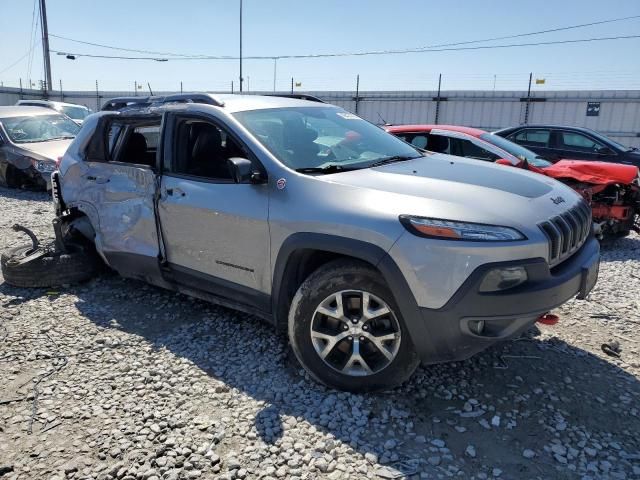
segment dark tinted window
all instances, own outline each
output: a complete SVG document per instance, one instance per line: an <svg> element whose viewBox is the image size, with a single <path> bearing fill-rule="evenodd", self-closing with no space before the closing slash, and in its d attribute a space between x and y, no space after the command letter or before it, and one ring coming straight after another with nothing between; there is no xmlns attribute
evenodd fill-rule
<svg viewBox="0 0 640 480"><path fill-rule="evenodd" d="M228 165L228 159L234 157L247 157L246 151L222 129L211 123L193 119L184 119L178 122L177 131L177 136L175 144L175 163L172 167L173 172L215 180L232 181L232 175Z"/></svg>
<svg viewBox="0 0 640 480"><path fill-rule="evenodd" d="M559 136L560 138L561 147L569 150L573 150L588 153L596 153L603 145L587 136L579 133L561 131Z"/></svg>
<svg viewBox="0 0 640 480"><path fill-rule="evenodd" d="M526 129L515 133L507 137L517 143L537 147L547 147L549 144L550 134L550 130L540 129Z"/></svg>
<svg viewBox="0 0 640 480"><path fill-rule="evenodd" d="M468 140L460 139L455 139L457 146L457 151L454 150L453 154L460 156L468 158L472 158L487 161L496 161L500 157Z"/></svg>

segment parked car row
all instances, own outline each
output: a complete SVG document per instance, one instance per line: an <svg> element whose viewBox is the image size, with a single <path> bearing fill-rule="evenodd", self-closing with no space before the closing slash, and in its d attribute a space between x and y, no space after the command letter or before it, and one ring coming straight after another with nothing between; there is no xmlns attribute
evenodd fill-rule
<svg viewBox="0 0 640 480"><path fill-rule="evenodd" d="M446 125L403 125L385 127L387 131L422 149L527 169L560 180L581 194L591 206L596 236L609 239L628 235L632 230L640 233L640 183L638 177L638 168L625 162L618 163L586 160L571 160L556 158L555 164L536 153L499 135L506 132L508 138L519 139L519 133L509 134L510 129L497 132L492 134L479 129ZM527 131L527 128L514 130L518 132ZM629 150L629 155L635 155L633 150Z"/></svg>
<svg viewBox="0 0 640 480"><path fill-rule="evenodd" d="M573 298L585 299L598 280L599 246L593 232L590 206L579 193L547 175L455 155L451 137L440 136L437 142L450 142L439 154L427 143L408 143L338 107L310 99L236 95L218 96L198 94L136 100L114 99L107 110L88 117L52 175L57 248L42 249L36 244L17 247L2 255L4 281L27 288L87 279L98 258L122 275L252 313L287 333L296 357L312 377L333 388L362 391L387 388L407 380L420 361L427 363L461 360L524 331L546 313ZM515 165L519 156L505 152L501 157Z"/></svg>

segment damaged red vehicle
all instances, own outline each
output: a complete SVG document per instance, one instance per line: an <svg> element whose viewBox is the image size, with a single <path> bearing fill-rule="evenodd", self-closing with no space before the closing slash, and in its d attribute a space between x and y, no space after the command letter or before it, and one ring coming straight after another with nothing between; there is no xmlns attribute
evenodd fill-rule
<svg viewBox="0 0 640 480"><path fill-rule="evenodd" d="M568 185L581 194L590 203L597 237L609 239L626 236L632 231L640 232L640 183L637 166L600 162L572 160L562 160L554 164L542 158L535 153L502 137L474 128L446 125L401 125L399 126L384 126L385 130L419 148L431 151L503 164L527 169L556 179Z"/></svg>

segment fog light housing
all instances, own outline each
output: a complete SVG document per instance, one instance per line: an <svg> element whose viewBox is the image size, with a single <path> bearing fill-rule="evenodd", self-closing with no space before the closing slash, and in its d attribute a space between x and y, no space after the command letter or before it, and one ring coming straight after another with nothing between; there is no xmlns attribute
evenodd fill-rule
<svg viewBox="0 0 640 480"><path fill-rule="evenodd" d="M473 320L468 322L468 326L470 331L475 334L478 335L482 335L485 325L485 321L483 320Z"/></svg>
<svg viewBox="0 0 640 480"><path fill-rule="evenodd" d="M44 160L37 160L33 159L32 163L36 170L42 173L49 173L53 172L56 168L56 164L54 161Z"/></svg>
<svg viewBox="0 0 640 480"><path fill-rule="evenodd" d="M488 272L485 276L480 286L479 292L492 292L501 291L513 288L527 281L528 278L527 273L525 268L521 266L509 267L496 268Z"/></svg>

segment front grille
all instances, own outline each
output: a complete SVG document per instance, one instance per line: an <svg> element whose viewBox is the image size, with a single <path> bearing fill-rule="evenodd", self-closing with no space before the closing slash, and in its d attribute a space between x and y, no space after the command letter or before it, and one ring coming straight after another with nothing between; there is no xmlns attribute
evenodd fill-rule
<svg viewBox="0 0 640 480"><path fill-rule="evenodd" d="M546 236L549 243L549 263L551 266L556 265L569 257L583 245L591 230L592 219L591 210L586 202L580 201L577 205L559 215L539 224L539 226Z"/></svg>

